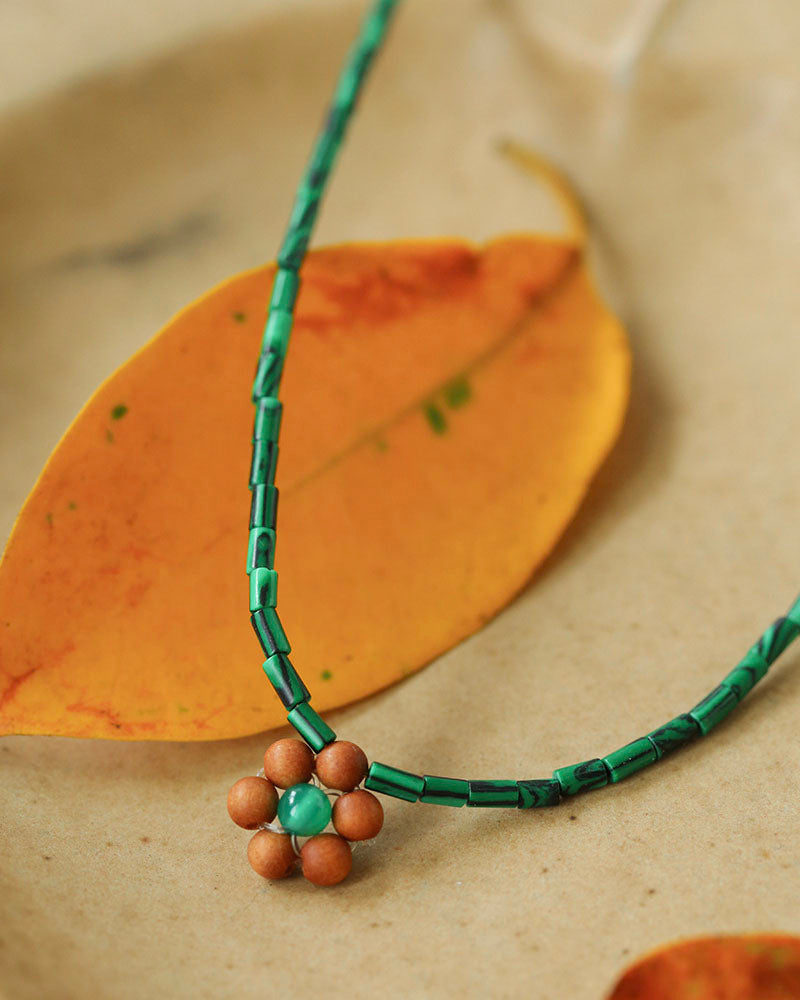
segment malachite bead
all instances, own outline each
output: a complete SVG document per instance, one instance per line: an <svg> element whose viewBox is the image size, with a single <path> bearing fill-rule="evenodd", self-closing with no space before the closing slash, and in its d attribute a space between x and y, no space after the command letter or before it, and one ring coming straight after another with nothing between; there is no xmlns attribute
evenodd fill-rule
<svg viewBox="0 0 800 1000"><path fill-rule="evenodd" d="M608 774L605 764L598 758L594 758L572 765L564 766L555 770L553 774L554 779L558 781L563 795L571 795L605 786L609 782Z"/></svg>
<svg viewBox="0 0 800 1000"><path fill-rule="evenodd" d="M532 808L551 807L559 804L561 800L561 788L559 782L554 779L530 779L517 781L519 796L518 806L523 809Z"/></svg>
<svg viewBox="0 0 800 1000"><path fill-rule="evenodd" d="M732 690L736 696L740 702L768 672L769 665L764 657L754 646L736 667L725 677L721 683Z"/></svg>
<svg viewBox="0 0 800 1000"><path fill-rule="evenodd" d="M277 653L267 658L263 665L264 672L284 705L288 709L292 709L299 704L310 700L310 694L308 690L286 654L282 653Z"/></svg>
<svg viewBox="0 0 800 1000"><path fill-rule="evenodd" d="M293 315L291 311L280 309L270 309L268 315L262 342L262 351L271 351L285 357L287 350L293 322Z"/></svg>
<svg viewBox="0 0 800 1000"><path fill-rule="evenodd" d="M467 805L471 807L510 807L517 808L519 803L519 790L516 780L469 780L469 793Z"/></svg>
<svg viewBox="0 0 800 1000"><path fill-rule="evenodd" d="M265 607L251 614L251 623L265 653L269 658L277 653L291 653L291 646L275 607Z"/></svg>
<svg viewBox="0 0 800 1000"><path fill-rule="evenodd" d="M264 608L274 608L277 601L277 574L276 570L259 567L252 571L249 578L250 588L250 611L254 612Z"/></svg>
<svg viewBox="0 0 800 1000"><path fill-rule="evenodd" d="M705 735L718 725L739 704L738 699L733 690L721 683L696 705L689 713Z"/></svg>
<svg viewBox="0 0 800 1000"><path fill-rule="evenodd" d="M680 715L648 734L648 738L653 745L660 758L673 751L683 746L700 735L701 730L697 722L688 714L684 713Z"/></svg>
<svg viewBox="0 0 800 1000"><path fill-rule="evenodd" d="M250 529L247 560L247 573L250 574L255 568L273 568L274 564L275 544L275 529L259 528Z"/></svg>
<svg viewBox="0 0 800 1000"><path fill-rule="evenodd" d="M266 396L257 401L253 432L253 441L260 440L277 442L279 434L282 416L282 404L276 397Z"/></svg>
<svg viewBox="0 0 800 1000"><path fill-rule="evenodd" d="M605 756L603 761L608 771L610 783L616 783L621 781L658 760L659 754L652 742L645 736L635 740L619 749Z"/></svg>
<svg viewBox="0 0 800 1000"><path fill-rule="evenodd" d="M276 396L282 373L284 358L279 354L271 351L262 353L259 358L252 391L252 400L256 403L261 397Z"/></svg>
<svg viewBox="0 0 800 1000"><path fill-rule="evenodd" d="M300 279L297 271L278 268L275 273L269 304L269 310L278 309L292 311L299 291Z"/></svg>
<svg viewBox="0 0 800 1000"><path fill-rule="evenodd" d="M259 484L252 487L250 518L250 529L259 528L267 528L274 531L277 517L278 489L273 485L267 485Z"/></svg>
<svg viewBox="0 0 800 1000"><path fill-rule="evenodd" d="M424 792L424 777L378 762L372 762L365 780L365 788L376 791L398 798L413 802L417 801Z"/></svg>
<svg viewBox="0 0 800 1000"><path fill-rule="evenodd" d="M274 483L278 457L278 445L274 442L263 440L256 440L253 444L251 466L249 480L251 488L256 485L268 485Z"/></svg>
<svg viewBox="0 0 800 1000"><path fill-rule="evenodd" d="M312 836L322 831L331 820L332 808L328 796L317 786L309 784L298 784L287 789L279 800L277 813L280 824L286 831L297 836Z"/></svg>
<svg viewBox="0 0 800 1000"><path fill-rule="evenodd" d="M314 710L307 702L301 702L287 714L288 721L315 752L321 751L327 744L335 741L337 735Z"/></svg>
<svg viewBox="0 0 800 1000"><path fill-rule="evenodd" d="M762 653L769 664L773 663L777 658L800 633L800 625L786 617L779 617L765 631L757 643L755 648Z"/></svg>
<svg viewBox="0 0 800 1000"><path fill-rule="evenodd" d="M465 805L469 796L469 782L461 779L425 775L423 779L423 790L420 796L421 802L457 807Z"/></svg>

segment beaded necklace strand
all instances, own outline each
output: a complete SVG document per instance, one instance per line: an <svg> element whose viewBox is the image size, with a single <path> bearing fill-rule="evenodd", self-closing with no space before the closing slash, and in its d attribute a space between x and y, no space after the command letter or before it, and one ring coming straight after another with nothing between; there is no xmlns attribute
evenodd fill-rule
<svg viewBox="0 0 800 1000"><path fill-rule="evenodd" d="M255 411L250 488L252 492L247 570L249 576L251 622L266 656L263 668L301 740L281 739L265 752L264 771L239 780L228 793L228 811L238 825L257 830L247 851L251 866L267 879L285 877L300 863L305 876L319 886L339 883L351 868L351 843L374 837L383 825L383 808L372 791L402 799L450 806L532 808L555 806L565 797L621 781L701 735L708 735L744 698L800 632L800 598L769 627L722 682L689 711L607 755L556 768L551 778L474 780L415 774L377 761L369 763L361 748L340 739L310 705L311 695L289 659L291 647L276 611L277 577L274 567L278 490L274 484L282 408L278 393L300 281L299 275L325 186L366 74L384 38L398 0L377 0L363 23L337 83L332 100L296 195L287 230L278 255L263 341L252 392ZM332 820L335 833L322 832Z"/></svg>

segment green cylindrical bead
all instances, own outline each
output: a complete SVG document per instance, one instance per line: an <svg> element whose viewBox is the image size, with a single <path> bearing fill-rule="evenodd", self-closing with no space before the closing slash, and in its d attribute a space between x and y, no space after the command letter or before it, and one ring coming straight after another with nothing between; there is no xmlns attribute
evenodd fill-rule
<svg viewBox="0 0 800 1000"><path fill-rule="evenodd" d="M281 826L289 833L298 836L313 836L323 830L330 823L332 810L329 798L318 786L306 783L292 786L285 791L279 800L277 815Z"/></svg>
<svg viewBox="0 0 800 1000"><path fill-rule="evenodd" d="M559 804L561 800L561 788L559 782L554 779L530 779L516 781L519 791L519 808L525 809L532 808L551 807Z"/></svg>
<svg viewBox="0 0 800 1000"><path fill-rule="evenodd" d="M299 291L300 279L297 271L278 267L275 272L268 310L281 310L292 311Z"/></svg>
<svg viewBox="0 0 800 1000"><path fill-rule="evenodd" d="M420 796L420 802L457 807L465 805L469 796L469 781L444 777L425 775L423 779L423 790Z"/></svg>
<svg viewBox="0 0 800 1000"><path fill-rule="evenodd" d="M720 684L703 699L688 713L697 723L705 735L720 723L739 704L736 694L727 686Z"/></svg>
<svg viewBox="0 0 800 1000"><path fill-rule="evenodd" d="M688 714L684 713L648 734L648 738L651 742L660 758L686 744L701 734L701 730L697 722Z"/></svg>
<svg viewBox="0 0 800 1000"><path fill-rule="evenodd" d="M424 790L424 777L377 762L371 762L365 782L365 788L395 797L414 802L420 798Z"/></svg>
<svg viewBox="0 0 800 1000"><path fill-rule="evenodd" d="M249 478L249 484L251 488L257 485L270 485L274 483L278 457L278 446L275 442L264 440L256 440L253 444L251 466Z"/></svg>
<svg viewBox="0 0 800 1000"><path fill-rule="evenodd" d="M250 529L261 528L275 529L277 516L278 488L271 484L257 484L252 486L250 518Z"/></svg>
<svg viewBox="0 0 800 1000"><path fill-rule="evenodd" d="M562 795L571 795L601 787L607 784L609 779L607 770L602 760L598 758L594 758L572 765L564 766L555 770L553 776L560 786Z"/></svg>
<svg viewBox="0 0 800 1000"><path fill-rule="evenodd" d="M335 741L337 735L332 730L307 702L302 702L293 708L288 714L287 718L289 722L316 753L322 750L327 744Z"/></svg>
<svg viewBox="0 0 800 1000"><path fill-rule="evenodd" d="M495 779L497 780L469 780L469 793L467 805L471 807L510 807L517 808L519 803L519 790L516 780Z"/></svg>
<svg viewBox="0 0 800 1000"><path fill-rule="evenodd" d="M252 390L252 402L257 402L260 398L268 396L277 396L279 386L283 368L283 357L275 352L265 352L260 355Z"/></svg>
<svg viewBox="0 0 800 1000"><path fill-rule="evenodd" d="M287 653L291 652L291 645L283 627L276 609L272 607L264 607L252 613L251 618L252 625L267 657L279 652Z"/></svg>
<svg viewBox="0 0 800 1000"><path fill-rule="evenodd" d="M646 736L635 740L619 749L605 756L603 761L608 771L610 783L616 783L630 776L659 759L659 754L652 742Z"/></svg>
<svg viewBox="0 0 800 1000"><path fill-rule="evenodd" d="M733 670L725 677L721 683L732 690L736 696L740 702L768 672L769 665L763 655L754 646Z"/></svg>
<svg viewBox="0 0 800 1000"><path fill-rule="evenodd" d="M276 398L272 396L266 396L259 399L256 404L256 410L252 441L260 440L277 442L280 429L282 414L282 403Z"/></svg>
<svg viewBox="0 0 800 1000"><path fill-rule="evenodd" d="M772 664L775 660L800 633L800 624L796 623L787 617L778 617L765 631L757 643L755 648L763 654L768 663Z"/></svg>
<svg viewBox="0 0 800 1000"><path fill-rule="evenodd" d="M250 611L254 612L264 608L275 608L277 601L277 574L275 570L260 567L252 570L249 580L250 588Z"/></svg>
<svg viewBox="0 0 800 1000"><path fill-rule="evenodd" d="M293 323L293 314L289 311L278 309L271 309L268 314L262 341L262 351L272 351L284 357L287 355L289 339Z"/></svg>
<svg viewBox="0 0 800 1000"><path fill-rule="evenodd" d="M263 667L265 673L281 701L287 709L291 710L301 703L310 700L310 693L289 659L285 653L276 653L265 660Z"/></svg>
<svg viewBox="0 0 800 1000"><path fill-rule="evenodd" d="M247 571L248 575L256 568L273 568L275 551L275 530L265 528L255 528L250 530L247 560Z"/></svg>

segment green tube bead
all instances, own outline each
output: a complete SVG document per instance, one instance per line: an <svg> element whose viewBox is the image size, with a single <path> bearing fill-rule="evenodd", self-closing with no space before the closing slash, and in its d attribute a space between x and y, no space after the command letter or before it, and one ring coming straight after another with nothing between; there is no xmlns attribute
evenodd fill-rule
<svg viewBox="0 0 800 1000"><path fill-rule="evenodd" d="M660 759L667 754L683 746L701 734L701 730L697 722L688 714L684 713L680 715L648 734L648 738L653 745Z"/></svg>
<svg viewBox="0 0 800 1000"><path fill-rule="evenodd" d="M280 429L282 414L282 403L276 397L266 396L259 399L256 404L256 410L252 440L262 440L277 443Z"/></svg>
<svg viewBox="0 0 800 1000"><path fill-rule="evenodd" d="M262 342L262 351L271 351L285 357L288 349L289 339L293 323L293 315L290 311L278 309L271 309L268 314Z"/></svg>
<svg viewBox="0 0 800 1000"><path fill-rule="evenodd" d="M696 721L704 736L718 725L738 704L737 696L730 688L721 683L696 705L688 714Z"/></svg>
<svg viewBox="0 0 800 1000"><path fill-rule="evenodd" d="M307 702L301 702L290 711L287 716L288 721L315 752L319 752L328 744L335 741L337 735L312 708Z"/></svg>
<svg viewBox="0 0 800 1000"><path fill-rule="evenodd" d="M249 484L251 488L256 485L270 485L274 483L278 458L278 445L274 442L263 440L256 440L253 444Z"/></svg>
<svg viewBox="0 0 800 1000"><path fill-rule="evenodd" d="M250 595L250 611L254 612L266 608L275 608L277 601L277 575L276 570L258 567L251 572L249 577Z"/></svg>
<svg viewBox="0 0 800 1000"><path fill-rule="evenodd" d="M265 655L269 657L279 652L287 653L291 652L291 646L275 607L265 607L258 610L251 615L251 621L254 629L264 651Z"/></svg>
<svg viewBox="0 0 800 1000"><path fill-rule="evenodd" d="M294 708L300 703L309 701L311 696L308 690L286 654L278 653L264 660L263 669L268 679L285 707L290 710Z"/></svg>
<svg viewBox="0 0 800 1000"><path fill-rule="evenodd" d="M491 808L504 807L510 807L517 808L519 803L519 789L516 781L510 780L469 780L469 795L467 805L471 807L487 807Z"/></svg>
<svg viewBox="0 0 800 1000"><path fill-rule="evenodd" d="M553 776L560 786L562 795L572 795L604 786L608 783L608 772L602 760L598 758L594 758L572 765L564 766L555 770Z"/></svg>
<svg viewBox="0 0 800 1000"><path fill-rule="evenodd" d="M469 796L469 781L444 777L425 775L423 779L424 785L420 798L420 802L456 807L460 807L466 804Z"/></svg>
<svg viewBox="0 0 800 1000"><path fill-rule="evenodd" d="M608 771L610 783L617 783L655 762L659 759L659 754L652 742L646 736L635 740L619 749L605 756L603 761Z"/></svg>
<svg viewBox="0 0 800 1000"><path fill-rule="evenodd" d="M558 805L561 800L561 788L559 782L554 779L531 779L516 781L519 792L519 808L523 809L547 807Z"/></svg>
<svg viewBox="0 0 800 1000"><path fill-rule="evenodd" d="M275 544L275 530L265 528L255 528L250 530L249 535L247 563L247 570L248 576L255 568L273 568L274 564Z"/></svg>
<svg viewBox="0 0 800 1000"><path fill-rule="evenodd" d="M754 647L762 653L768 664L772 664L777 658L800 633L800 625L786 617L779 617L765 631Z"/></svg>
<svg viewBox="0 0 800 1000"><path fill-rule="evenodd" d="M731 689L737 697L737 701L741 701L768 672L769 666L765 658L753 647L746 655L740 663L723 679L722 684Z"/></svg>
<svg viewBox="0 0 800 1000"><path fill-rule="evenodd" d="M282 373L284 359L281 355L272 351L260 354L252 390L252 399L255 403L261 398L267 396L276 396Z"/></svg>
<svg viewBox="0 0 800 1000"><path fill-rule="evenodd" d="M377 762L371 762L365 782L365 788L408 801L415 802L420 798L424 790L424 777Z"/></svg>
<svg viewBox="0 0 800 1000"><path fill-rule="evenodd" d="M253 484L252 489L250 519L250 529L259 528L267 528L274 531L277 517L278 488L271 484Z"/></svg>
<svg viewBox="0 0 800 1000"><path fill-rule="evenodd" d="M276 270L269 303L269 310L279 310L292 311L299 291L300 279L298 273L294 270L279 267Z"/></svg>

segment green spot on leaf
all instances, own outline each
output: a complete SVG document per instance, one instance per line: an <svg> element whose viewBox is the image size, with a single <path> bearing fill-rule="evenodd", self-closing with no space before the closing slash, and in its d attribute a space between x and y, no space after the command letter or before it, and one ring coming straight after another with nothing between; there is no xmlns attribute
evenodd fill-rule
<svg viewBox="0 0 800 1000"><path fill-rule="evenodd" d="M236 323L244 323L246 319L246 313L239 311L237 311L232 314L232 317Z"/></svg>
<svg viewBox="0 0 800 1000"><path fill-rule="evenodd" d="M468 402L471 397L471 389L466 377L460 377L449 383L444 389L444 398L446 403L449 407L454 409L460 407Z"/></svg>
<svg viewBox="0 0 800 1000"><path fill-rule="evenodd" d="M52 527L53 523L53 516L52 512L48 512L46 515L46 521L48 525L48 526Z"/></svg>
<svg viewBox="0 0 800 1000"><path fill-rule="evenodd" d="M444 434L447 429L446 421L443 412L433 403L426 403L424 409L425 416L435 434Z"/></svg>
<svg viewBox="0 0 800 1000"><path fill-rule="evenodd" d="M321 676L322 680L328 680L332 679L333 675L331 671L326 669L321 672Z"/></svg>
<svg viewBox="0 0 800 1000"><path fill-rule="evenodd" d="M113 443L114 441L114 436L111 430L107 428L106 433L106 439L109 443Z"/></svg>
<svg viewBox="0 0 800 1000"><path fill-rule="evenodd" d="M68 504L68 510L73 511L77 509L77 503L74 501L70 501Z"/></svg>
<svg viewBox="0 0 800 1000"><path fill-rule="evenodd" d="M189 711L188 707L178 704L177 708L180 713L186 713Z"/></svg>
<svg viewBox="0 0 800 1000"><path fill-rule="evenodd" d="M375 446L379 452L386 452L388 449L388 445L387 441L383 438L377 438L375 442Z"/></svg>
<svg viewBox="0 0 800 1000"><path fill-rule="evenodd" d="M125 416L128 412L128 406L121 403L114 406L111 411L111 418L114 420L118 420Z"/></svg>

